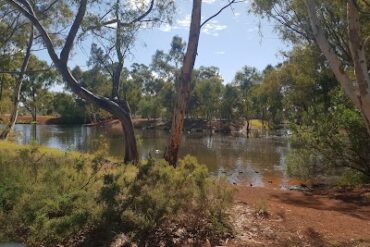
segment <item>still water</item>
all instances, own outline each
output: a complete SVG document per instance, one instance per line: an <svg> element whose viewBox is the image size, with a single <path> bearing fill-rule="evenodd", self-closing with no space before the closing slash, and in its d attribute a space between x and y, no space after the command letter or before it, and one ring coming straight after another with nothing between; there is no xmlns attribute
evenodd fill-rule
<svg viewBox="0 0 370 247"><path fill-rule="evenodd" d="M289 180L286 174L285 156L289 148L289 144L287 138L277 137L251 138L237 137L226 135L214 134L211 136L198 133L192 134L185 132L180 155L190 154L196 157L201 163L206 165L211 173L215 175L227 176L231 183L246 184L256 186L263 186L268 184L272 184L277 187L284 187ZM88 152L92 150L96 139L101 135L106 136L109 147L110 154L115 157L122 158L123 143L121 135L116 132L102 128L95 127L77 126L37 125L38 126L18 124L15 129L17 133L16 139L18 143L25 144L29 143L36 139L39 144L64 150L76 150L84 152ZM168 132L161 130L136 130L136 134L140 136L141 141L139 148L142 158L146 158L149 153L154 157L162 157L168 134Z"/></svg>

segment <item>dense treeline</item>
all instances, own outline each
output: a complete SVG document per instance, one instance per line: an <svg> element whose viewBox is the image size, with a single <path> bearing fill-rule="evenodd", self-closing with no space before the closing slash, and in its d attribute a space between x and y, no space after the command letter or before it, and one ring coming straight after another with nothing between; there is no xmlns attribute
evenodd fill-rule
<svg viewBox="0 0 370 247"><path fill-rule="evenodd" d="M368 163L370 159L367 153L370 142L364 123L359 113L343 94L337 81L317 47L312 45L298 45L285 54L286 61L275 66L269 65L261 72L252 67L246 66L237 72L232 82L225 84L217 67L200 67L193 72L192 91L186 114L187 118L211 120L220 119L229 121L259 119L271 129L277 128L287 123L295 133L294 138L297 148L289 158L290 173L307 178L324 172L333 173L339 172L332 167L347 167L363 174L370 174ZM129 102L133 116L151 119L158 118L170 121L175 97L175 82L185 45L181 38L175 36L168 52L158 51L154 54L151 65L134 64L129 68L125 68L121 76L122 90L120 91L121 97ZM96 122L111 118L109 113L69 93L68 87L64 93L50 92L52 85L58 82L58 78L46 64L33 57L29 66L43 70L27 77L27 81L24 85L21 110L25 113L53 115L61 116L66 123L77 123ZM99 50L93 44L89 61L90 69L84 71L77 66L72 72L82 85L93 92L97 92L108 97L112 89L109 80L109 76L99 64L94 65L93 61L99 54ZM11 76L7 75L3 81L1 107L5 113L6 106L10 104Z"/></svg>
<svg viewBox="0 0 370 247"><path fill-rule="evenodd" d="M262 110L263 106L257 99L259 94L256 90L252 92L262 81L262 75L255 68L246 66L236 73L234 80L226 85L217 67L201 67L195 70L193 75L192 92L186 117L192 118L237 120L241 119L262 118L268 122L269 118ZM179 65L184 55L185 44L180 37L174 36L170 49L167 54L163 51L158 51L154 54L152 64L148 65L133 63L129 68L125 68L121 76L121 97L129 101L132 114L137 117L170 119L174 103L175 91L175 82L179 69ZM68 120L78 122L95 122L111 117L107 113L92 104L70 94L67 87L65 93L51 92L47 90L58 84L58 77L52 77L52 68L48 69L46 65L36 67L39 63L43 63L35 58L31 63L31 67L35 67L35 70L24 85L22 101L24 103L23 112L33 113L34 109L27 105L37 106L36 111L38 115L57 114ZM72 72L82 85L91 91L109 97L112 88L110 82L109 74L96 62L101 52L94 43L91 49L91 57L88 62L90 69L84 71L79 67L74 68ZM4 115L9 108L4 107L11 101L10 94L5 94L11 91L11 84L8 80L4 80L3 99L1 103ZM272 122L277 123L283 119L281 117ZM48 71L41 71L43 69Z"/></svg>

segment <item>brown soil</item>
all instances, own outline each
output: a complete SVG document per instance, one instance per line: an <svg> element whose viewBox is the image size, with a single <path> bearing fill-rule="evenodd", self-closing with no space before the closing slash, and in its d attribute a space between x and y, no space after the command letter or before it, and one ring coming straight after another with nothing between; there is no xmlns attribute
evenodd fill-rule
<svg viewBox="0 0 370 247"><path fill-rule="evenodd" d="M63 122L61 118L60 117L50 116L37 116L37 122L38 124L47 125L59 124L63 124ZM32 120L32 116L30 115L19 115L17 119L17 123L27 124L31 124L33 122ZM0 116L0 122L5 122L9 120L9 114L5 114L7 115Z"/></svg>
<svg viewBox="0 0 370 247"><path fill-rule="evenodd" d="M258 188L246 186L237 186L236 202L231 212L236 233L236 238L224 245L229 246L309 246L317 247L336 246L347 246L370 247L370 186L353 189L331 189L306 192L296 191L285 191L275 188Z"/></svg>

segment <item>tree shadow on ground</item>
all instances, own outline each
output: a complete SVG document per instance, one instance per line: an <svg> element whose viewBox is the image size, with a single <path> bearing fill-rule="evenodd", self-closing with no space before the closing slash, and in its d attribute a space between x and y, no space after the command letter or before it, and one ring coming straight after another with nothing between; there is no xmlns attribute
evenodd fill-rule
<svg viewBox="0 0 370 247"><path fill-rule="evenodd" d="M364 188L344 189L314 190L301 193L295 192L289 192L282 194L273 194L272 198L276 199L284 203L300 207L304 207L309 208L326 211L334 211L348 215L362 220L366 220L370 221L370 188L366 187L362 187Z"/></svg>
<svg viewBox="0 0 370 247"><path fill-rule="evenodd" d="M293 247L291 246L298 247L305 246L305 247L309 246L310 247L348 247L369 246L370 242L360 240L360 241L343 242L333 241L326 239L318 232L312 228L308 228L300 235L291 236L287 239L282 239L278 241L275 246L284 247ZM366 245L361 245L364 244Z"/></svg>

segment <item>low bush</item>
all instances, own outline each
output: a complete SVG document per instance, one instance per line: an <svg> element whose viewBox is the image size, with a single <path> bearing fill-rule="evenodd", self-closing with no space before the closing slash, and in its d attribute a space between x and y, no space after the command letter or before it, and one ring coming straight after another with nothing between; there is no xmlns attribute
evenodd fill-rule
<svg viewBox="0 0 370 247"><path fill-rule="evenodd" d="M311 178L320 175L326 175L340 177L346 172L350 170L352 174L362 174L361 177L370 178L370 136L367 131L364 121L359 112L354 109L348 102L341 93L334 91L332 98L332 106L326 113L323 109L323 106L318 105L310 107L308 111L303 116L301 125L293 125L292 128L294 134L291 140L292 148L287 159L288 173L303 178Z"/></svg>
<svg viewBox="0 0 370 247"><path fill-rule="evenodd" d="M208 239L215 242L223 238L225 233L231 233L231 228L227 221L227 216L225 210L232 200L230 187L224 182L215 180L209 176L206 168L198 164L195 158L188 156L180 161L176 169L168 165L164 160L149 160L138 167L138 171L133 181L110 176L105 178L105 184L102 191L101 197L112 210L108 215L116 214L120 216L122 231L128 232L133 240L143 245L150 243L159 246L161 242L167 246L194 238L198 241Z"/></svg>
<svg viewBox="0 0 370 247"><path fill-rule="evenodd" d="M0 148L0 242L10 241L23 242L30 246L53 246L57 243L65 242L74 236L90 229L98 222L102 209L101 205L96 204L94 199L98 194L99 186L97 182L84 186L96 173L84 156L79 156L75 153L69 154L53 151L49 152L40 150L36 145L16 148L11 144L5 147Z"/></svg>
<svg viewBox="0 0 370 247"><path fill-rule="evenodd" d="M361 185L370 183L370 177L365 175L364 174L354 170L348 169L347 168L337 180L336 183L337 186L344 187L348 187Z"/></svg>
<svg viewBox="0 0 370 247"><path fill-rule="evenodd" d="M232 190L226 182L210 177L206 168L189 156L182 159L176 169L168 165L165 161L149 159L137 166L123 165L105 160L103 151L94 156L71 152L65 153L36 146L20 146L3 142L0 146L0 242L22 242L30 246L55 246L59 243L69 246L105 246L116 236L122 233L140 246L157 246L161 244L177 246L190 239L199 243L207 239L215 243L232 233L226 212L228 206L232 200Z"/></svg>

